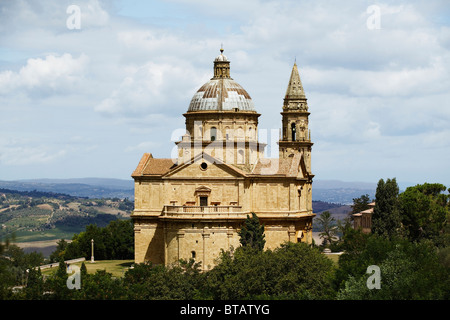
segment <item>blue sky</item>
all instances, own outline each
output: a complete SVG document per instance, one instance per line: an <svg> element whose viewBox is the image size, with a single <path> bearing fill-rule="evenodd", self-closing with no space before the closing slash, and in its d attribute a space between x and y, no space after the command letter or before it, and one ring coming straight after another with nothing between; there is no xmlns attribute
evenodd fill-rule
<svg viewBox="0 0 450 320"><path fill-rule="evenodd" d="M119 1L79 0L72 1L19 0L0 2L0 179L107 177L129 179L143 153L150 152L156 157L170 158L174 145L173 140L184 127L183 114L196 90L212 76L213 61L222 44L231 63L231 76L248 91L261 115L259 128L277 132L281 124L281 107L293 63L296 58L309 104L313 145L312 168L317 179L376 182L381 178L393 178L410 183L439 182L450 187L450 35L450 4L440 0L424 1L279 1L259 0L218 2L202 0L186 1ZM80 29L69 29L67 7L77 5L81 11ZM376 17L366 10L373 4L381 14ZM378 18L379 28L371 28L368 20Z"/></svg>

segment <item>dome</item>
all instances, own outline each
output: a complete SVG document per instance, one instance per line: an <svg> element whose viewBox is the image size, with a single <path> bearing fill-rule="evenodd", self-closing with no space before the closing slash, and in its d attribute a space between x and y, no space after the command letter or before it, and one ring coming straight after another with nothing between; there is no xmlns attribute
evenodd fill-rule
<svg viewBox="0 0 450 320"><path fill-rule="evenodd" d="M215 79L213 78L202 86L194 95L191 101L188 111L211 111L215 110L219 111L232 110L238 109L242 111L255 111L253 102L245 89L232 79Z"/></svg>
<svg viewBox="0 0 450 320"><path fill-rule="evenodd" d="M188 111L236 111L237 108L240 111L255 111L254 105L252 99L245 89L230 77L230 63L226 56L223 55L223 49L221 49L221 54L214 59L214 77L202 86L198 90L194 95L190 103Z"/></svg>

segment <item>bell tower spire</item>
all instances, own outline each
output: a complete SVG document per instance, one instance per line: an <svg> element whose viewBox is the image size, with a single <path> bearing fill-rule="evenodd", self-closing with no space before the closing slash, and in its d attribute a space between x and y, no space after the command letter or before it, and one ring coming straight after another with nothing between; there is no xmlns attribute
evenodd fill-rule
<svg viewBox="0 0 450 320"><path fill-rule="evenodd" d="M303 154L303 155L307 169L310 173L310 157L312 144L310 131L308 127L308 120L309 114L307 101L296 62L294 62L290 78L284 99L283 108L281 113L282 117L282 133L279 142L279 157L280 159L289 157L299 153Z"/></svg>
<svg viewBox="0 0 450 320"><path fill-rule="evenodd" d="M285 97L285 106L286 104L286 100L293 102L298 102L293 100L297 100L305 100L304 101L306 105L306 99L304 91L300 77L297 65L295 62L294 65L292 69L290 78L288 86Z"/></svg>

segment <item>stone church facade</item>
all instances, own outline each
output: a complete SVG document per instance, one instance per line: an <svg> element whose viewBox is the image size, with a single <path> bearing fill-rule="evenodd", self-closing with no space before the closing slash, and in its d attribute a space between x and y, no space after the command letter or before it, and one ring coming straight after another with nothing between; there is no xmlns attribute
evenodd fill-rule
<svg viewBox="0 0 450 320"><path fill-rule="evenodd" d="M294 63L281 112L282 120L278 158L264 158L265 144L258 141L258 114L249 93L230 77L230 62L222 52L214 61L214 76L195 93L185 114L186 133L176 144L178 151L178 159L154 158L151 153L145 153L132 175L135 182L135 209L132 215L135 231L135 263L148 262L168 265L181 259L193 258L202 265L203 271L213 267L221 249L226 250L240 246L238 233L247 216L254 212L265 227L266 248L274 248L285 242L311 242L313 217L311 192L313 175L311 171L311 143L308 125L308 106L297 66Z"/></svg>

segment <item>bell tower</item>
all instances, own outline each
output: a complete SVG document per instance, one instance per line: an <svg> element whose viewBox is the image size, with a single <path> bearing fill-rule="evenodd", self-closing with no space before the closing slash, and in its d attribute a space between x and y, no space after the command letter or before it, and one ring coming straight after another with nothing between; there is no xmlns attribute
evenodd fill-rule
<svg viewBox="0 0 450 320"><path fill-rule="evenodd" d="M311 168L311 148L313 144L311 141L311 134L308 125L308 116L309 116L307 100L304 91L296 63L294 63L291 74L283 105L283 109L281 113L282 117L282 131L280 135L279 146L279 158L281 159L291 157L299 153L303 154L304 161L308 171L310 172Z"/></svg>

